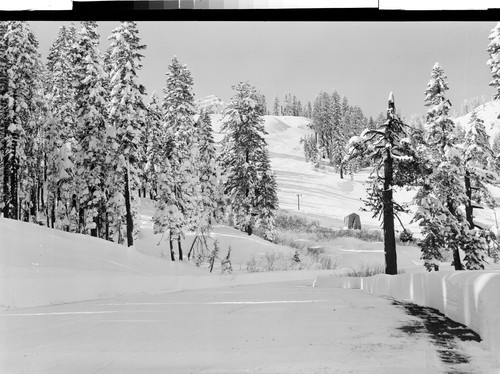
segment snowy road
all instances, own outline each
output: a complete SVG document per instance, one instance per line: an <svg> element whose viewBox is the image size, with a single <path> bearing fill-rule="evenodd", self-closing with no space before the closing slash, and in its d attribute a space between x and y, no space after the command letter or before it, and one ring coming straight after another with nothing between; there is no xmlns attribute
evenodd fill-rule
<svg viewBox="0 0 500 374"><path fill-rule="evenodd" d="M410 334L400 327L411 325L416 320L389 300L365 294L355 290L312 288L308 282L277 283L137 296L131 296L54 306L0 312L0 372L5 373L300 373L443 373L450 371L439 359L434 346L425 334ZM463 372L479 372L472 359Z"/></svg>

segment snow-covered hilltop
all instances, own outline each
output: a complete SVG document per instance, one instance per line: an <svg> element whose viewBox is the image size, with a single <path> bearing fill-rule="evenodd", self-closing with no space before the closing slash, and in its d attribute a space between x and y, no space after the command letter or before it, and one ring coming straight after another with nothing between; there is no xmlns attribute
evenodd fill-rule
<svg viewBox="0 0 500 374"><path fill-rule="evenodd" d="M211 95L204 97L195 101L195 104L197 111L205 111L209 114L220 114L225 109L226 105L221 99L214 95Z"/></svg>
<svg viewBox="0 0 500 374"><path fill-rule="evenodd" d="M491 141L500 133L500 120L497 118L500 114L500 100L494 100L479 106L475 111L478 118L484 121L484 124ZM459 126L465 131L470 127L470 120L472 112L467 114L456 118L455 123Z"/></svg>

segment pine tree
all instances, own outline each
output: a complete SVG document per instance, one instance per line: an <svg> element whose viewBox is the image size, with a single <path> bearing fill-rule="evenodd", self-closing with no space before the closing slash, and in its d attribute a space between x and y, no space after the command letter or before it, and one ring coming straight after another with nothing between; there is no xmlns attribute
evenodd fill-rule
<svg viewBox="0 0 500 374"><path fill-rule="evenodd" d="M82 27L78 35L79 39L73 46L76 59L75 100L76 111L78 119L74 133L76 142L74 154L77 182L79 187L78 194L79 200L78 219L81 232L101 237L101 230L104 218L106 199L104 184L109 169L105 162L106 158L105 139L108 99L108 94L104 84L108 78L103 67L103 62L99 48L99 35L96 30L97 26L96 22L82 22Z"/></svg>
<svg viewBox="0 0 500 374"><path fill-rule="evenodd" d="M169 231L171 249L173 239L177 236L179 252L179 259L183 261L183 256L180 239L185 235L185 231L196 229L199 213L199 177L195 164L198 159L198 131L196 127L192 76L187 66L181 64L175 56L169 64L162 108L164 113L165 125L173 138L174 144L168 162L172 175L170 181L164 181L163 184L169 182L174 184L159 186L159 191L155 216L155 232L162 232Z"/></svg>
<svg viewBox="0 0 500 374"><path fill-rule="evenodd" d="M496 91L492 97L496 100L500 100L500 21L491 31L489 38L489 44L487 50L490 57L487 61L487 64L490 68L493 80L488 84L493 87L494 87Z"/></svg>
<svg viewBox="0 0 500 374"><path fill-rule="evenodd" d="M133 246L134 236L138 230L137 193L139 185L138 175L139 147L142 129L145 119L145 106L142 99L146 89L138 81L138 73L142 66L140 62L142 58L140 51L145 49L145 46L140 44L136 22L124 22L114 30L109 38L111 42L109 49L110 86L109 123L107 134L113 154L112 159L115 171L108 182L111 197L110 205L116 239L120 242L123 241L123 228L126 228L127 246ZM121 217L126 217L123 224Z"/></svg>
<svg viewBox="0 0 500 374"><path fill-rule="evenodd" d="M312 127L317 135L318 143L318 148L320 149L320 153L326 153L326 157L330 160L330 163L334 164L332 151L333 137L334 135L333 108L331 96L325 92L321 92L314 101L312 117Z"/></svg>
<svg viewBox="0 0 500 374"><path fill-rule="evenodd" d="M494 166L496 171L500 176L500 133L497 133L493 140L492 148L494 160Z"/></svg>
<svg viewBox="0 0 500 374"><path fill-rule="evenodd" d="M212 223L220 218L220 212L223 211L223 192L221 184L221 171L218 165L214 141L212 131L211 119L208 113L202 112L199 118L198 123L199 154L198 167L201 198L200 214L198 218L197 231L205 233L210 231Z"/></svg>
<svg viewBox="0 0 500 374"><path fill-rule="evenodd" d="M312 119L312 106L310 100L307 105L307 113L306 117L310 119Z"/></svg>
<svg viewBox="0 0 500 374"><path fill-rule="evenodd" d="M431 233L438 230L445 240L436 242L443 247L435 246L430 238L424 237L420 244L425 265L428 270L437 269L437 264L434 260L441 261L441 256L434 256L444 251L451 251L453 255L453 262L456 270L461 270L462 266L459 251L463 244L467 242L468 225L459 206L465 205L467 200L463 183L464 170L460 153L456 146L456 139L454 135L454 122L449 118L450 102L446 97L448 86L443 69L436 63L432 70L431 77L426 90L425 104L429 107L426 118L428 131L425 145L427 156L426 162L431 171L424 179L416 200L419 209L413 220L419 221L423 233Z"/></svg>
<svg viewBox="0 0 500 374"><path fill-rule="evenodd" d="M273 115L278 116L282 115L281 114L281 112L279 98L276 94L274 98L273 109Z"/></svg>
<svg viewBox="0 0 500 374"><path fill-rule="evenodd" d="M488 234L488 230L485 230L474 222L474 216L473 212L474 208L482 209L485 205L490 208L496 207L496 203L486 184L492 184L498 181L498 176L494 171L495 167L494 162L494 155L490 146L490 142L483 122L474 111L469 122L470 126L465 136L465 142L463 146L463 157L465 169L465 192L467 199L465 207L466 219L469 225L469 240L464 249L466 255L464 259L466 268L471 270L484 269L485 260L484 255L488 252L489 244L485 239Z"/></svg>
<svg viewBox="0 0 500 374"><path fill-rule="evenodd" d="M236 91L231 103L224 112L222 131L228 133L222 141L221 166L226 171L227 179L225 183L225 193L229 196L231 212L234 217L235 225L249 234L253 233L253 228L256 224L256 219L259 215L263 200L258 202L260 183L263 179L271 177L263 174L267 169L263 164L263 153L266 149L267 145L264 137L267 133L264 128L262 118L257 111L258 94L255 88L247 82L241 82L232 88ZM263 232L271 228L264 226L267 222L260 222Z"/></svg>
<svg viewBox="0 0 500 374"><path fill-rule="evenodd" d="M278 189L275 175L271 169L268 151L264 147L259 153L257 170L259 178L256 187L256 204L255 208L258 213L257 218L256 226L261 227L265 240L274 241L276 237L275 213L279 207L277 192Z"/></svg>
<svg viewBox="0 0 500 374"><path fill-rule="evenodd" d="M346 154L347 139L346 135L347 135L346 127L344 126L342 110L342 104L340 100L340 96L337 91L333 91L331 103L332 104L331 135L331 142L330 147L331 151L331 163L336 167L340 174L340 178L343 179L344 171L347 165L344 165L343 160ZM352 160L349 164L352 166L356 164L356 160Z"/></svg>
<svg viewBox="0 0 500 374"><path fill-rule="evenodd" d="M41 67L40 56L37 50L38 42L26 22L10 21L0 23L0 49L2 53L0 60L0 69L3 73L0 84L2 95L0 101L2 117L1 139L3 184L2 191L3 211L4 217L14 219L22 218L20 213L29 213L36 202L33 194L36 194L36 183L37 179L34 154L40 145L37 141L38 132L37 123L37 103L40 99L41 91Z"/></svg>
<svg viewBox="0 0 500 374"><path fill-rule="evenodd" d="M386 274L397 274L397 259L394 226L394 217L398 218L398 213L405 211L403 207L395 202L393 198L394 187L401 187L407 185L409 180L412 180L415 173L413 163L415 162L413 150L409 146L409 142L406 136L407 127L395 113L394 97L391 92L389 99L386 123L375 129L365 129L360 137L351 137L349 153L346 159L352 159L356 157L368 157L373 160L375 167L371 175L367 199L364 204L373 212L373 217L380 216L382 220L384 235L384 246L386 269Z"/></svg>
<svg viewBox="0 0 500 374"><path fill-rule="evenodd" d="M163 131L163 117L161 109L161 105L157 93L154 91L151 96L147 109L146 116L147 129L145 132L147 135L147 139L146 144L142 144L143 152L145 151L145 165L144 170L145 174L146 186L150 194L150 198L156 199L158 188L158 178L157 169L158 171L163 160L159 156L162 152L161 148L162 144Z"/></svg>
<svg viewBox="0 0 500 374"><path fill-rule="evenodd" d="M259 92L258 110L260 114L261 115L263 116L268 114L266 99L264 94L260 93Z"/></svg>
<svg viewBox="0 0 500 374"><path fill-rule="evenodd" d="M74 161L73 157L74 139L76 124L75 91L74 83L76 77L75 73L76 61L75 51L73 45L76 41L76 29L72 23L69 27L61 26L56 41L52 44L49 54L47 66L47 78L48 98L50 114L46 131L47 167L47 188L48 192L47 213L51 226L60 229L68 230L72 213L76 183L74 172Z"/></svg>

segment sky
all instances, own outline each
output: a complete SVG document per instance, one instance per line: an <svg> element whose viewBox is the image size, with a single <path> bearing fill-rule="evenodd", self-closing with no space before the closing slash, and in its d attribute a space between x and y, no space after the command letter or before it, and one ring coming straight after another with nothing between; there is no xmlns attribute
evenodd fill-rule
<svg viewBox="0 0 500 374"><path fill-rule="evenodd" d="M439 62L448 77L450 101L457 110L464 100L484 95L489 102L494 91L489 85L491 74L486 64L488 37L496 22L233 22L197 21L161 22L138 22L139 36L146 46L140 78L149 97L154 90L162 97L169 63L174 55L191 70L194 81L195 99L214 94L228 103L234 92L231 87L241 81L249 81L265 95L270 111L275 94L282 100L285 93L293 93L302 103L313 102L320 91L331 93L335 90L348 98L350 104L360 106L366 115L375 117L386 110L389 93L394 93L397 110L405 117L418 113L425 113L424 94L434 63ZM45 59L62 23L53 21L29 22L40 43L40 51ZM109 45L107 38L119 22L98 22L102 50Z"/></svg>

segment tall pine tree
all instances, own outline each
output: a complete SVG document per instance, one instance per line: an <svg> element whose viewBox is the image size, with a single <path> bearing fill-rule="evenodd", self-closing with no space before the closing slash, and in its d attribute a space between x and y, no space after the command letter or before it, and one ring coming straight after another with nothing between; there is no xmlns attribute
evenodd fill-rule
<svg viewBox="0 0 500 374"><path fill-rule="evenodd" d="M384 237L385 267L386 274L397 274L397 258L395 237L394 218L398 218L398 213L405 211L403 207L395 202L393 196L395 188L404 186L413 178L414 170L414 153L406 136L407 127L395 113L394 96L390 93L387 112L387 120L380 126L374 129L365 128L360 137L351 137L349 153L346 159L352 159L357 157L370 158L375 166L370 178L370 186L368 190L368 196L365 204L373 213L373 217L379 216L382 220Z"/></svg>
<svg viewBox="0 0 500 374"><path fill-rule="evenodd" d="M471 116L463 147L463 160L465 168L464 184L465 188L465 193L467 198L465 208L467 222L469 226L468 239L466 244L463 248L465 253L465 268L473 270L484 269L485 260L485 256L490 250L489 231L477 224L474 220L474 209L495 208L496 203L487 186L498 182L498 176L495 172L494 155L490 145L490 141L483 122L474 111Z"/></svg>
<svg viewBox="0 0 500 374"><path fill-rule="evenodd" d="M145 88L138 80L138 73L142 66L140 62L143 57L140 53L146 47L140 43L136 22L124 22L114 30L109 38L111 44L109 48L110 88L109 120L110 124L107 133L113 154L114 172L108 187L113 188L111 206L115 221L114 225L118 241L121 241L123 223L121 219L124 213L125 221L127 245L132 246L134 242L134 236L138 229L138 215L137 211L139 180L138 176L139 146L141 134L145 119L145 106L143 102L143 95L145 95Z"/></svg>
<svg viewBox="0 0 500 374"><path fill-rule="evenodd" d="M155 216L155 232L169 232L171 250L174 237L178 239L179 259L183 261L183 254L181 246L181 239L187 230L192 230L196 228L197 220L199 213L199 181L198 172L195 163L198 158L198 132L196 128L193 88L193 80L190 72L186 65L182 65L175 56L168 68L167 79L162 106L166 128L173 138L173 146L166 167L170 168L171 179L164 181L162 186L157 187L163 191L158 194Z"/></svg>
<svg viewBox="0 0 500 374"><path fill-rule="evenodd" d="M105 181L109 168L106 162L106 141L105 137L107 118L107 109L109 96L105 86L108 76L104 70L103 61L99 48L99 35L96 30L98 25L94 22L82 22L82 27L78 35L79 39L73 46L76 59L75 99L77 118L78 118L75 130L75 138L76 142L74 154L76 174L78 186L79 205L78 209L80 232L89 233L93 236L101 236L106 204Z"/></svg>
<svg viewBox="0 0 500 374"><path fill-rule="evenodd" d="M222 141L221 164L226 173L225 192L229 196L231 212L236 226L250 235L257 224L262 231L267 232L268 238L272 238L272 214L261 210L268 208L271 213L274 209L273 193L263 191L268 188L274 188L272 179L266 159L267 145L264 137L267 133L264 128L262 118L258 111L258 93L254 87L247 82L241 82L232 88L236 91L224 113L222 129L227 134ZM260 193L265 193L265 196L258 197Z"/></svg>
<svg viewBox="0 0 500 374"><path fill-rule="evenodd" d="M36 104L39 99L41 85L40 78L42 74L39 54L37 50L38 42L26 22L12 21L10 22L1 22L0 31L0 49L2 53L0 60L0 69L3 73L0 89L2 94L0 101L2 120L0 148L2 152L2 164L3 184L2 191L3 213L5 218L20 219L22 206L26 208L35 203L31 198L36 178L30 155L37 147L36 138Z"/></svg>
<svg viewBox="0 0 500 374"><path fill-rule="evenodd" d="M487 50L489 54L489 59L487 60L487 64L491 71L492 77L492 81L488 84L496 89L493 97L496 101L500 99L500 21L491 31L489 38L489 42Z"/></svg>
<svg viewBox="0 0 500 374"><path fill-rule="evenodd" d="M468 226L460 207L466 204L467 200L463 183L464 170L460 152L456 146L456 139L454 135L455 124L449 117L451 102L445 97L448 86L445 73L437 62L432 69L431 77L425 92L425 105L429 107L426 118L428 131L425 145L427 156L426 162L431 171L424 179L415 201L419 207L414 219L419 222L422 229L423 239L419 244L421 248L425 266L429 270L437 270L439 264L435 261L441 261L443 252L448 251L452 252L454 265L456 270L462 270L462 265L459 250L467 239Z"/></svg>

